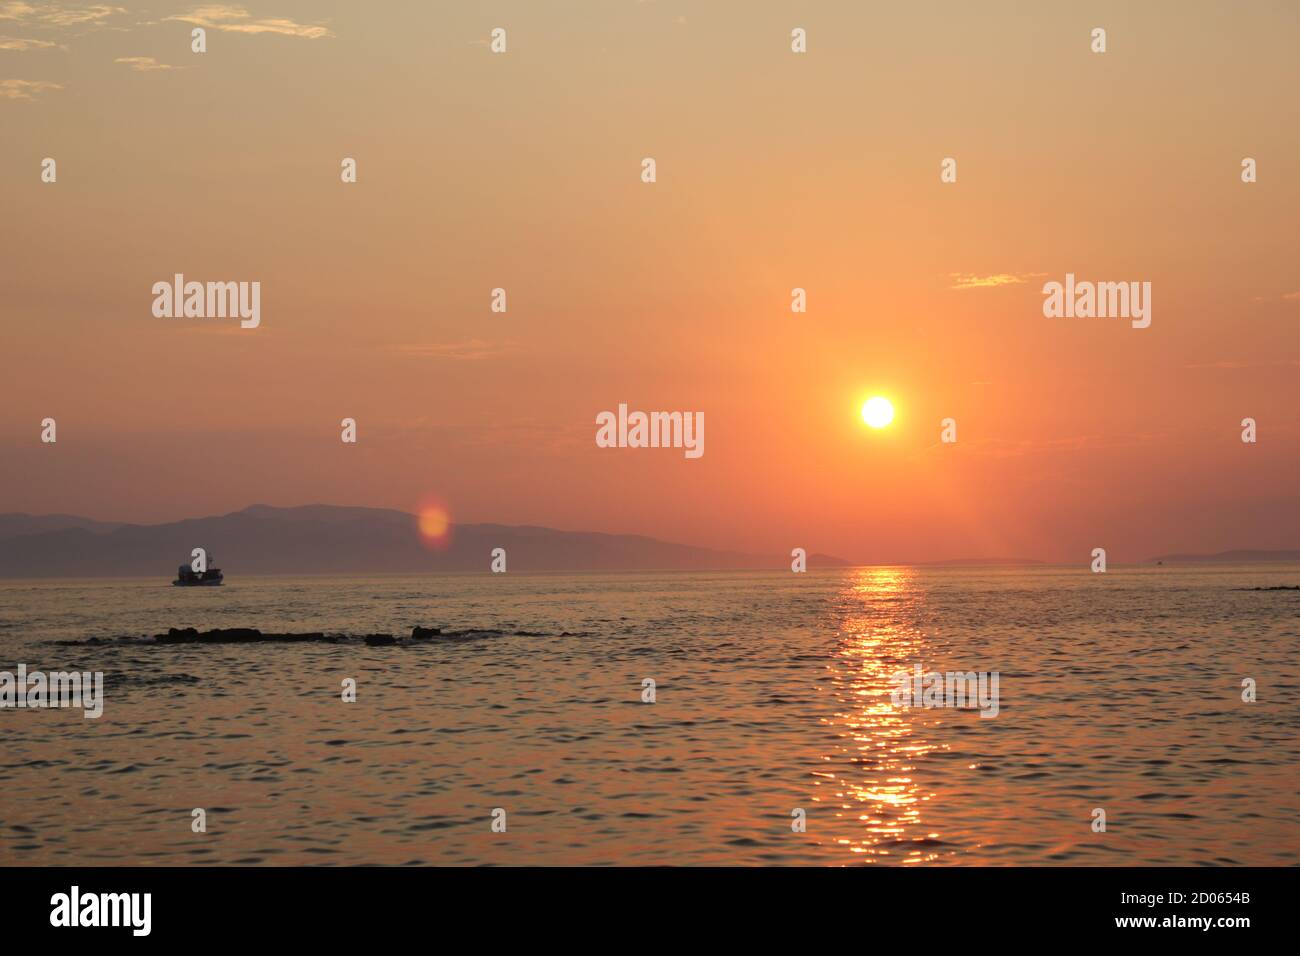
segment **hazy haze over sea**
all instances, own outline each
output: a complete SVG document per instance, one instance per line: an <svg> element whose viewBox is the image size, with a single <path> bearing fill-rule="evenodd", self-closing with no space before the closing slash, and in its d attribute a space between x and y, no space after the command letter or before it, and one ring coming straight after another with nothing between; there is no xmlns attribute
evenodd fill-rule
<svg viewBox="0 0 1300 956"><path fill-rule="evenodd" d="M77 582L0 581L0 670L103 670L106 702L99 721L72 710L0 710L0 864L768 864L1300 864L1299 591L1254 592L1235 588L1300 584L1300 565L1122 568L1091 575L1086 566L1024 570L879 568L790 572L463 575L371 578L241 578L232 572L223 588L171 588L166 579ZM156 646L140 637L183 626L406 636L413 625L503 630L503 634L398 647L340 643ZM891 675L918 662L927 670L1000 671L1000 713L894 708ZM191 833L192 808L206 808L209 833ZM494 807L507 809L508 833L489 831ZM1240 701L1242 678L1258 681L1258 703ZM358 680L358 702L339 700L344 677ZM791 809L807 810L807 833L791 833ZM1092 808L1106 809L1108 833L1091 832ZM641 680L657 681L657 703L641 703Z"/></svg>

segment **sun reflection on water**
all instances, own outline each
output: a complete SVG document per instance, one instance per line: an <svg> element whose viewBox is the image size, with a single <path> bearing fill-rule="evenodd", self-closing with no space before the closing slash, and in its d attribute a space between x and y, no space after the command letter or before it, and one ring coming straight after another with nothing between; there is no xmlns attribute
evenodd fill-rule
<svg viewBox="0 0 1300 956"><path fill-rule="evenodd" d="M837 740L835 751L822 757L829 769L816 773L817 801L836 808L835 842L865 860L899 864L925 863L943 856L940 835L926 828L923 811L934 795L914 779L918 762L940 746L928 742L915 712L892 704L893 676L921 658L925 638L916 623L923 595L915 585L916 571L904 568L871 568L858 571L837 602L840 619L837 655L828 667L828 691L836 711L824 722L832 728Z"/></svg>

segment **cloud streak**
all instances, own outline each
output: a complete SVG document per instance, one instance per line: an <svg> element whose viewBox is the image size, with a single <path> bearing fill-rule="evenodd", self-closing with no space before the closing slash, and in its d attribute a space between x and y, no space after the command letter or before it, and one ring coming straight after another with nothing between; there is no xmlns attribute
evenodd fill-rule
<svg viewBox="0 0 1300 956"><path fill-rule="evenodd" d="M1201 370L1205 369L1228 370L1260 369L1269 368L1292 367L1300 366L1300 360L1280 360L1254 363L1242 361L1226 360L1218 362L1186 364L1184 368Z"/></svg>
<svg viewBox="0 0 1300 956"><path fill-rule="evenodd" d="M35 4L18 0L0 1L0 21L10 21L38 27L59 28L88 25L100 25L112 16L126 13L125 8L106 4L94 4L83 6L68 6L60 3L46 2Z"/></svg>
<svg viewBox="0 0 1300 956"><path fill-rule="evenodd" d="M61 84L48 81L36 81L17 79L0 80L0 100L33 100L35 96L50 91L58 91L64 88Z"/></svg>
<svg viewBox="0 0 1300 956"><path fill-rule="evenodd" d="M134 71L141 72L168 71L179 68L172 65L159 62L155 58L146 56L133 56L115 58L114 63L124 64Z"/></svg>
<svg viewBox="0 0 1300 956"><path fill-rule="evenodd" d="M419 357L469 361L491 357L503 353L506 349L481 339L472 339L461 342L449 343L409 344L393 346L393 350L403 354Z"/></svg>
<svg viewBox="0 0 1300 956"><path fill-rule="evenodd" d="M987 275L983 276L971 273L952 273L948 276L954 283L950 288L959 290L981 288L995 288L1001 286L1026 283L1029 279L1043 277L1047 273L1004 273Z"/></svg>
<svg viewBox="0 0 1300 956"><path fill-rule="evenodd" d="M186 14L174 15L163 19L188 23L205 28L226 32L250 34L261 34L268 33L309 39L332 38L333 34L326 26L301 24L286 18L268 18L254 19L246 9L240 6L224 4L213 4L197 7Z"/></svg>
<svg viewBox="0 0 1300 956"><path fill-rule="evenodd" d="M54 48L59 45L53 42L35 39L4 36L0 36L0 50L23 52Z"/></svg>

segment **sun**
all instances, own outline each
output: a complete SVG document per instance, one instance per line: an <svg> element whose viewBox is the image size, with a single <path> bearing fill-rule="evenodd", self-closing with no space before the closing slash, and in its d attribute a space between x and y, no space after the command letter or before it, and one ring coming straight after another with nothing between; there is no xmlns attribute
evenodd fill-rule
<svg viewBox="0 0 1300 956"><path fill-rule="evenodd" d="M894 410L890 401L884 397L876 396L867 400L862 407L862 419L870 426L877 429L885 427L892 422L894 415Z"/></svg>

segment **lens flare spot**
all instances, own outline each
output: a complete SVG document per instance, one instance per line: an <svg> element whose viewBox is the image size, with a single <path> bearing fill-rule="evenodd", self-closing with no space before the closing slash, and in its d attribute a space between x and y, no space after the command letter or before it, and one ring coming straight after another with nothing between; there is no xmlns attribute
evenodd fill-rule
<svg viewBox="0 0 1300 956"><path fill-rule="evenodd" d="M450 542L452 523L450 513L446 506L438 502L427 502L422 504L418 512L418 528L423 543L428 547L439 549L445 548Z"/></svg>

